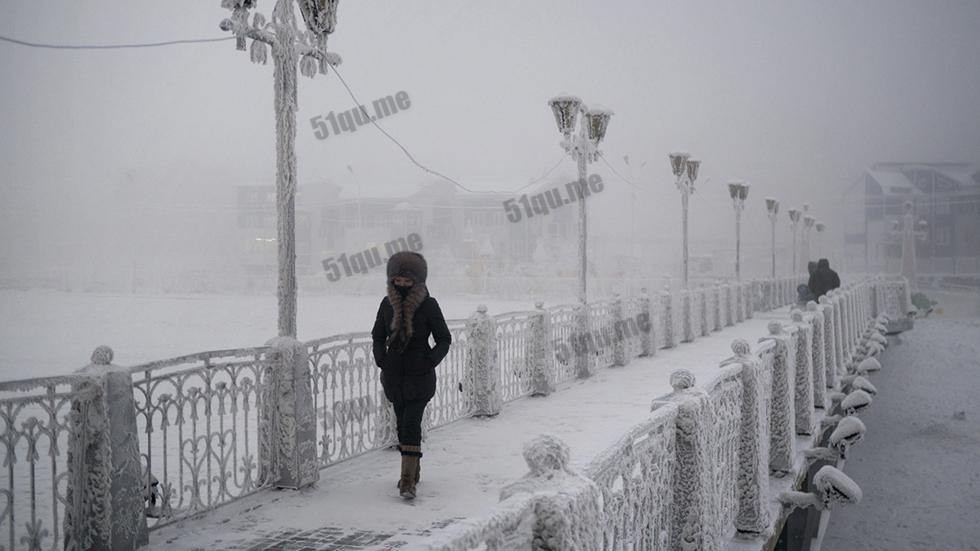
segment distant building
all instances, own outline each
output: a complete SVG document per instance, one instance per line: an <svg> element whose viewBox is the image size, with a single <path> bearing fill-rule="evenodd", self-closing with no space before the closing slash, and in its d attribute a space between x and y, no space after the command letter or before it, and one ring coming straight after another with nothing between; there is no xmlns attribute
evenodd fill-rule
<svg viewBox="0 0 980 551"><path fill-rule="evenodd" d="M482 257L492 257L499 263L504 259L517 259L513 264L532 264L537 259L549 258L567 242L576 240L577 211L574 207L557 209L545 215L524 216L516 223L508 220L503 204L506 200L519 198L521 194L487 193L467 193L446 182L434 182L422 186L416 191L400 196L380 198L340 198L323 206L320 211L320 223L317 241L320 255L327 256L356 251L416 232L421 236L426 254L466 261ZM555 186L555 182L545 182L522 191L530 196ZM516 267L501 265L497 269L508 270Z"/></svg>
<svg viewBox="0 0 980 551"><path fill-rule="evenodd" d="M360 198L343 196L341 187L330 184L308 184L298 188L296 198L296 239L297 273L302 289L304 280L323 278L322 260L346 253L351 255L413 233L421 237L424 254L439 265L443 273L519 274L538 269L561 271L563 262L573 266L577 235L577 209L573 204L546 214L535 214L529 218L521 206L522 219L516 223L508 220L503 201L520 198L522 192L530 196L559 185L554 181L545 181L516 194L464 192L448 182L427 183L408 193L398 196ZM238 270L245 290L264 291L274 287L277 275L276 198L273 185L238 185L236 217ZM570 267L566 275L575 275ZM512 183L500 187L515 187Z"/></svg>
<svg viewBox="0 0 980 551"><path fill-rule="evenodd" d="M905 201L912 202L917 219L925 220L928 228L926 236L916 247L919 274L976 274L980 268L980 165L969 163L922 163L889 162L873 164L844 194L845 234L844 260L848 269L871 272L882 271L898 272L901 254L901 245L895 233L894 221L900 219Z"/></svg>
<svg viewBox="0 0 980 551"><path fill-rule="evenodd" d="M238 273L247 289L267 288L275 285L278 271L276 190L274 185L236 185L236 216ZM311 184L304 186L298 186L295 197L296 234L296 268L298 277L314 275L320 268L320 259L316 254L315 240L318 233L316 227L320 225L318 208L327 200L338 195L340 188L329 184Z"/></svg>

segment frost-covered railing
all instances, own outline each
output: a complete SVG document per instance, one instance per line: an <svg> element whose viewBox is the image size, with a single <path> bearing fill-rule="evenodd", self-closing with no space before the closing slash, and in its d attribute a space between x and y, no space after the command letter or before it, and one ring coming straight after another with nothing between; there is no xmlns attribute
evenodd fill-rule
<svg viewBox="0 0 980 551"><path fill-rule="evenodd" d="M372 351L372 337L368 331L324 338L306 342L313 402L315 410L316 440L318 464L321 468L395 442L395 436L390 415L386 415L388 408L381 407L387 403L382 390Z"/></svg>
<svg viewBox="0 0 980 551"><path fill-rule="evenodd" d="M493 316L494 325L496 331L495 340L497 355L501 377L501 388L503 402L510 401L531 394L533 387L531 367L528 361L529 353L529 337L531 312L512 312Z"/></svg>
<svg viewBox="0 0 980 551"><path fill-rule="evenodd" d="M84 394L76 389L89 378L79 375L64 377L52 377L0 383L0 439L4 452L4 461L0 475L0 548L61 549L66 510L75 507L75 519L86 513L66 495L69 446L79 444L71 436L72 415L85 431L89 431L87 410L91 409L94 401L102 398L94 384Z"/></svg>
<svg viewBox="0 0 980 551"><path fill-rule="evenodd" d="M0 425L5 479L0 479L0 546L60 547L68 540L85 546L117 536L137 543L151 529L240 498L267 486L300 487L317 479L317 469L395 442L392 413L381 391L368 333L355 333L300 343L290 339L275 339L263 347L204 352L132 367L112 366L108 347L97 348L86 375L0 384ZM473 415L495 415L507 400L552 392L557 384L609 367L629 364L632 359L704 335L740 318L736 301L743 300L743 315L748 316L751 286L761 289L754 300L770 309L794 301L798 276L767 282L717 285L683 291L648 293L591 304L585 309L568 304L492 316L482 307L467 320L448 320L455 344L438 368L438 387L423 424L427 430ZM603 334L612 335L581 355L559 359L556 348L574 335ZM75 406L88 412L73 426L69 412ZM87 446L87 453L69 456L73 443ZM840 339L853 343L854 334L843 334Z"/></svg>
<svg viewBox="0 0 980 551"><path fill-rule="evenodd" d="M139 452L148 490L152 497L149 526L153 529L245 496L273 483L271 470L262 468L264 455L270 453L268 427L260 421L264 402L276 400L268 383L276 362L275 350L262 347L205 352L130 367L135 407Z"/></svg>
<svg viewBox="0 0 980 551"><path fill-rule="evenodd" d="M665 407L656 411L646 420L633 427L618 442L594 459L582 473L597 484L603 498L602 515L598 522L602 549L642 549L669 550L669 536L673 512L674 494L673 479L677 461L675 427L677 412L676 407Z"/></svg>
<svg viewBox="0 0 980 551"><path fill-rule="evenodd" d="M793 311L788 321L773 320L755 346L741 339L732 343L733 357L722 362L719 371L703 386L697 386L693 373L678 369L670 376L674 392L653 401L653 414L632 428L614 445L598 456L579 474L567 467L568 448L554 437L539 437L524 447L530 473L502 493L503 500L490 516L448 528L431 542L431 548L441 550L526 548L530 542L546 542L550 548L612 549L684 549L719 550L734 534L763 541L772 536L775 520L770 509L770 476L783 477L793 473L798 435L808 435L815 443L825 423L838 417L832 411L848 414L868 402L856 387L873 362L881 335L871 335L879 325L876 292L880 279L872 278L830 293L824 300ZM743 308L775 299L795 299L795 282L785 280L732 288L732 314L737 317L737 300L743 300ZM535 504L524 509L534 533L523 533L507 547L499 545L508 532L499 520L515 513L521 495ZM814 334L830 336L815 347ZM815 409L825 409L826 415L818 418ZM711 288L705 293L710 305Z"/></svg>

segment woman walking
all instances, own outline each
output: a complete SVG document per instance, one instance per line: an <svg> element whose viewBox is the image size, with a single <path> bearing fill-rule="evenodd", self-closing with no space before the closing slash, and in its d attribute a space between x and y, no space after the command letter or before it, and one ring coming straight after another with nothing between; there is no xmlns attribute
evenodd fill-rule
<svg viewBox="0 0 980 551"><path fill-rule="evenodd" d="M436 386L435 368L448 353L451 343L451 335L437 301L430 296L426 287L427 265L423 255L412 252L400 252L391 256L387 264L387 296L382 299L372 332L374 361L381 370L380 380L386 397L392 404L397 419L397 433L401 455L401 472L398 484L401 497L414 500L420 476L422 421L426 405L435 394ZM429 335L435 340L435 347L429 347Z"/></svg>

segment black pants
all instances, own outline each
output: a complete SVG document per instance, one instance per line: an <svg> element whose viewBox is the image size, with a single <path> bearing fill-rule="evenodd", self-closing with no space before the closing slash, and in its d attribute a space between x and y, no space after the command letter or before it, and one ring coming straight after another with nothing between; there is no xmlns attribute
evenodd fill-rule
<svg viewBox="0 0 980 551"><path fill-rule="evenodd" d="M424 413L428 400L410 400L408 401L401 401L393 403L397 424L397 431L398 439L400 444L415 446L420 446L422 437L422 422Z"/></svg>

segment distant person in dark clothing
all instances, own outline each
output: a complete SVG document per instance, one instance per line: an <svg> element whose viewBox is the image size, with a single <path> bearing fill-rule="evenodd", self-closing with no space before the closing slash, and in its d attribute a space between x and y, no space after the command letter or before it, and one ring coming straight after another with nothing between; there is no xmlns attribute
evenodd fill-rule
<svg viewBox="0 0 980 551"><path fill-rule="evenodd" d="M818 261L816 271L811 274L808 284L809 289L817 300L831 290L835 289L840 287L840 279L837 273L830 268L829 262L825 257Z"/></svg>
<svg viewBox="0 0 980 551"><path fill-rule="evenodd" d="M809 261L807 267L810 279L806 285L802 284L797 287L798 293L798 303L803 305L812 300L816 300L816 296L814 295L813 290L809 283L813 281L813 275L816 271L817 267L817 261Z"/></svg>

